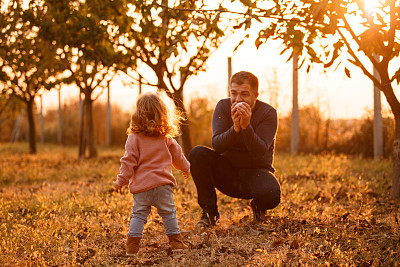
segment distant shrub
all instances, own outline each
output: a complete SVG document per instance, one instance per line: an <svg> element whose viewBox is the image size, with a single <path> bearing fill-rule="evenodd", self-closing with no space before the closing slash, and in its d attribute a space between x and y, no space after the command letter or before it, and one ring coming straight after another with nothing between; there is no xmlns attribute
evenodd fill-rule
<svg viewBox="0 0 400 267"><path fill-rule="evenodd" d="M324 117L318 107L311 105L301 108L299 112L299 152L317 154L326 152L340 154L354 155L364 157L374 157L373 134L373 111L368 111L362 119L332 119ZM212 117L215 103L211 103L207 98L193 98L187 108L190 126L190 135L193 146L202 145L211 147L212 129ZM69 101L62 106L62 141L64 145L78 145L80 128L79 119L79 101ZM24 108L18 101L6 107L0 98L0 108L4 107L0 113L1 142L8 142L19 113L22 115L19 140L25 140L26 122ZM126 140L126 130L129 125L130 114L121 110L119 106L111 105L111 135L110 146L123 146ZM101 102L95 102L93 106L93 116L96 141L97 145L106 145L106 104ZM282 152L289 152L291 145L291 115L283 116L279 113L279 124L276 141L276 150ZM47 110L44 116L44 138L46 143L57 143L58 123L58 107ZM383 111L383 157L391 157L394 136L394 120L389 111ZM40 117L36 106L35 119L37 140L40 141Z"/></svg>
<svg viewBox="0 0 400 267"><path fill-rule="evenodd" d="M373 129L373 118L372 111L368 111L364 118L360 119L324 119L321 115L316 107L310 106L306 106L299 110L299 153L318 153L327 152L341 154L354 155L364 157L374 157ZM291 139L291 115L279 118L279 126L276 144L276 150L286 152L290 151ZM392 152L392 148L394 137L394 121L389 112L383 111L383 157L390 157Z"/></svg>
<svg viewBox="0 0 400 267"><path fill-rule="evenodd" d="M373 117L371 114L367 114L362 120L358 120L353 123L349 134L347 134L347 138L339 138L336 142L331 144L331 150L337 153L353 155L356 155L364 157L374 157L373 123ZM383 129L382 127L383 135L383 157L387 158L391 157L394 138L394 119L387 115L382 119Z"/></svg>
<svg viewBox="0 0 400 267"><path fill-rule="evenodd" d="M330 119L324 119L317 107L313 106L305 106L299 110L299 152L304 153L318 153L327 149L331 124ZM290 151L291 145L291 113L287 117L279 117L279 122L276 145L276 150L286 152Z"/></svg>
<svg viewBox="0 0 400 267"><path fill-rule="evenodd" d="M62 143L65 145L79 145L80 117L79 110L80 110L78 101L71 101L63 105L62 110ZM129 125L130 114L121 110L118 106L112 105L111 108L111 126L110 133L111 131L110 145L120 146L124 144L126 139L126 130ZM93 104L93 117L96 142L99 145L106 145L106 104L101 102ZM57 143L58 123L58 107L47 111L44 117L45 123L44 130L45 138L45 142L52 143Z"/></svg>
<svg viewBox="0 0 400 267"><path fill-rule="evenodd" d="M192 99L189 105L188 111L190 127L190 132L192 144L193 146L200 145L211 147L212 129L211 125L212 121L212 118L214 107L210 104L208 99L204 98L195 98L197 99Z"/></svg>
<svg viewBox="0 0 400 267"><path fill-rule="evenodd" d="M1 131L0 138L0 142L6 142L10 141L14 125L20 113L21 114L25 114L26 107L23 102L14 97L7 96L0 94L0 127ZM25 129L26 120L21 116L21 129ZM25 136L25 132L20 132L18 140L24 140Z"/></svg>

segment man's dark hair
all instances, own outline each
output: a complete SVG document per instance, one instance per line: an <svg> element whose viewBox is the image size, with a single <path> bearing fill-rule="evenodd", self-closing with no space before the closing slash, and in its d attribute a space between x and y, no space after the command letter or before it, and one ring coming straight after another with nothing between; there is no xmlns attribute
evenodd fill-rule
<svg viewBox="0 0 400 267"><path fill-rule="evenodd" d="M241 71L236 73L231 77L231 85L234 83L241 85L245 83L248 83L253 91L253 92L258 93L258 88L259 84L258 79L256 76L249 72L245 71Z"/></svg>

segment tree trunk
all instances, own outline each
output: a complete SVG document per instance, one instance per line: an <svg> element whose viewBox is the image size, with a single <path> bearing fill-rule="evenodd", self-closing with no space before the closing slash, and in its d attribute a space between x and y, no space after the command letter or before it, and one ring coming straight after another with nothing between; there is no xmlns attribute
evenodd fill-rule
<svg viewBox="0 0 400 267"><path fill-rule="evenodd" d="M29 139L30 153L32 154L36 154L37 151L36 146L36 137L35 130L34 117L33 112L34 98L32 97L33 98L26 102L27 106L27 113L29 129Z"/></svg>
<svg viewBox="0 0 400 267"><path fill-rule="evenodd" d="M400 199L400 139L396 139L394 140L393 149L393 171L392 190L392 197L395 199ZM396 121L395 131L399 131L399 122Z"/></svg>
<svg viewBox="0 0 400 267"><path fill-rule="evenodd" d="M297 54L293 52L293 92L292 101L291 130L291 153L298 153L299 139L299 118L298 97L298 59Z"/></svg>
<svg viewBox="0 0 400 267"><path fill-rule="evenodd" d="M380 74L386 74L381 76L381 84L383 84L381 89L385 95L386 99L390 106L394 116L395 124L395 130L393 148L393 159L392 157L393 165L392 190L392 197L395 199L400 199L400 103L397 98L389 81L388 75L386 73L380 72Z"/></svg>
<svg viewBox="0 0 400 267"><path fill-rule="evenodd" d="M375 160L379 160L382 158L383 154L383 126L381 110L381 91L378 86L374 85L373 84L374 106L374 112L373 129L374 151L374 158ZM373 68L373 72L374 76L377 80L380 80L379 71L375 68ZM380 61L378 54L374 54L374 58L378 61Z"/></svg>
<svg viewBox="0 0 400 267"><path fill-rule="evenodd" d="M44 143L44 125L43 108L43 104L42 95L40 95L40 137L41 143Z"/></svg>
<svg viewBox="0 0 400 267"><path fill-rule="evenodd" d="M392 111L394 115L395 123L395 131L393 147L393 153L392 157L393 165L392 189L392 198L395 199L400 199L400 114L399 109L393 110L393 108L392 107Z"/></svg>
<svg viewBox="0 0 400 267"><path fill-rule="evenodd" d="M110 146L111 142L111 114L110 97L110 83L108 83L107 94L107 106L106 123L106 146Z"/></svg>
<svg viewBox="0 0 400 267"><path fill-rule="evenodd" d="M79 156L79 160L84 160L85 156L86 149L88 148L89 154L89 158L97 157L97 150L95 145L94 130L93 122L92 105L93 101L91 98L91 92L89 88L89 90L85 89L82 113L81 126L80 135Z"/></svg>
<svg viewBox="0 0 400 267"><path fill-rule="evenodd" d="M82 100L81 99L81 94L79 95L80 103L80 129L79 148L79 156L78 154L79 161L81 161L85 159L85 153L87 140L86 133L87 132L85 128L86 124L86 120L85 111L84 113L85 108L83 107L81 107Z"/></svg>
<svg viewBox="0 0 400 267"><path fill-rule="evenodd" d="M87 120L86 121L87 125L86 128L88 132L86 136L87 136L87 141L89 152L89 158L93 158L97 157L98 153L97 152L95 138L94 134L93 115L92 106L93 102L90 95L86 96L85 95L85 100L86 108L85 106Z"/></svg>
<svg viewBox="0 0 400 267"><path fill-rule="evenodd" d="M58 120L57 137L57 142L60 144L62 144L62 128L63 130L62 121L62 115L61 98L61 87L58 92Z"/></svg>
<svg viewBox="0 0 400 267"><path fill-rule="evenodd" d="M183 102L183 90L181 89L174 92L174 98L173 100L177 108L181 113L183 116L183 120L181 126L182 137L183 151L186 156L188 156L190 151L192 147L190 136L190 130L188 117Z"/></svg>

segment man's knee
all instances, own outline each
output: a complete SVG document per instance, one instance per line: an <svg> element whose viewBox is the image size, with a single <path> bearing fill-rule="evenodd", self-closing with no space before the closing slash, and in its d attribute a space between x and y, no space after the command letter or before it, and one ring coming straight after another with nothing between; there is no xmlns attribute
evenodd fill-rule
<svg viewBox="0 0 400 267"><path fill-rule="evenodd" d="M280 189L278 190L272 191L269 197L269 205L265 208L269 209L272 209L276 207L280 204L281 200L281 193Z"/></svg>
<svg viewBox="0 0 400 267"><path fill-rule="evenodd" d="M280 190L268 190L264 192L257 197L256 198L258 203L257 203L260 208L260 209L265 210L273 209L279 205L281 201L281 194Z"/></svg>
<svg viewBox="0 0 400 267"><path fill-rule="evenodd" d="M204 146L196 146L191 150L189 154L188 159L191 164L191 165L196 164L205 160L210 152L210 149Z"/></svg>
<svg viewBox="0 0 400 267"><path fill-rule="evenodd" d="M279 183L276 179L272 173L268 173L267 177L269 177L263 182L265 183L260 183L256 190L255 197L258 203L257 203L263 210L272 209L276 207L280 204L281 200L281 191Z"/></svg>

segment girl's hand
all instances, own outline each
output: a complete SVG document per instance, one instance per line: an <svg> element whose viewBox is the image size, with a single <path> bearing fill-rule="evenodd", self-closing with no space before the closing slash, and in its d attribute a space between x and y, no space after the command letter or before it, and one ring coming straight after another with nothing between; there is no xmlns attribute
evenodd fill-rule
<svg viewBox="0 0 400 267"><path fill-rule="evenodd" d="M189 175L190 175L190 171L186 171L188 172L182 172L184 178L187 179L188 179Z"/></svg>
<svg viewBox="0 0 400 267"><path fill-rule="evenodd" d="M113 181L113 185L114 189L118 190L122 188L122 186L121 186L116 182L118 181Z"/></svg>

